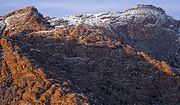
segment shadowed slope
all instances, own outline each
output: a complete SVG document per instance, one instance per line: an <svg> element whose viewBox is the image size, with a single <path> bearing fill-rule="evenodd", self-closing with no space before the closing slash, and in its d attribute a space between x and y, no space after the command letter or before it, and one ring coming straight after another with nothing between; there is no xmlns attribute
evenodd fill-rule
<svg viewBox="0 0 180 105"><path fill-rule="evenodd" d="M140 45L136 43L137 47L136 46L131 46L133 40L127 40L123 38L130 37L139 40L143 40L142 46L146 42L146 38L155 39L155 42L164 38L157 39L159 34L153 32L154 28L148 26L147 33L134 29L136 27L145 28L144 23L131 24L132 21L126 21L127 27L123 28L122 24L117 21L115 27L110 29L107 27L97 26L93 26L81 24L77 26L73 25L67 25L62 27L50 26L46 20L34 7L28 7L11 13L1 20L7 25L3 32L1 43L2 48L1 53L0 90L0 103L5 104L39 104L72 105L103 104L111 104L130 105L134 104L149 105L168 105L170 104L175 105L180 104L180 81L179 74L165 61L160 61L155 58L149 56L147 53L146 46L149 51L149 47L145 45L138 54L137 46L141 48ZM127 10L123 15L130 11L134 11L138 8L138 12L135 12L138 19L142 17L145 21L147 20L141 14L148 13L145 16L152 12L160 12L163 16L167 16L162 10L150 5L139 5L137 8ZM165 36L174 40L170 35L168 32ZM167 49L160 45L161 46L157 46L157 51L160 48ZM166 33L163 28L160 32ZM155 29L159 29L159 27L155 25ZM165 57L170 55L164 53ZM151 24L148 20L146 24ZM128 33L129 29L132 32ZM126 34L126 36L121 36Z"/></svg>

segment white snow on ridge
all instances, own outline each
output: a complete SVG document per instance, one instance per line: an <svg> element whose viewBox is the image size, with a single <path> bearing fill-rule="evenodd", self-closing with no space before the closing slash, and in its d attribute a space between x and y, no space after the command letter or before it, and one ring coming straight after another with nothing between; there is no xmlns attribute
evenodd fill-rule
<svg viewBox="0 0 180 105"><path fill-rule="evenodd" d="M130 22L128 21L135 22L139 22L144 21L142 20L146 18L144 17L151 17L157 20L158 21L163 23L167 17L167 15L160 10L160 9L150 5L140 5L135 8L130 9L125 11L126 12L111 12L95 14L90 14L74 16L68 16L60 18L56 18L48 20L49 23L50 21L50 24L56 27L62 27L71 25L80 26L78 25L83 25L98 26L109 27L110 25L115 26L118 24L127 24ZM133 19L136 18L135 20ZM113 24L114 23L116 24Z"/></svg>
<svg viewBox="0 0 180 105"><path fill-rule="evenodd" d="M54 25L57 23L55 22L59 22L63 23L60 25L73 25L78 26L84 24L94 26L103 26L110 23L111 17L114 17L115 15L115 13L103 13L99 14L94 14L96 15L89 14L85 15L73 16L68 16L60 18L56 18L48 21L52 24L50 25L56 26L58 25Z"/></svg>
<svg viewBox="0 0 180 105"><path fill-rule="evenodd" d="M93 26L102 26L108 28L109 28L110 23L111 23L112 18L118 17L115 15L119 15L116 13L102 13L100 14L94 14L96 15L89 14L85 15L73 16L69 16L60 18L56 18L48 21L49 22L51 22L49 23L57 28L61 28L67 26L73 26L71 25L76 26L84 25Z"/></svg>

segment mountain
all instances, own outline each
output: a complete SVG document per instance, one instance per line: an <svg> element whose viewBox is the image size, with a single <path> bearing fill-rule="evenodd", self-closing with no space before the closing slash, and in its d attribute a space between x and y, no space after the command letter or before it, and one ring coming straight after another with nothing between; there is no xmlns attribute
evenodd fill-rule
<svg viewBox="0 0 180 105"><path fill-rule="evenodd" d="M0 16L0 32L1 36L0 61L0 102L2 105L6 104L29 105L37 105L41 104L50 105L84 105L93 104L97 105L101 104L108 105L176 105L180 104L180 58L179 47L180 21L168 16L162 8L151 5L140 4L135 7L122 12L111 12L96 14L91 14L72 16L68 16L60 18L43 17L35 7L30 6L10 13L4 16Z"/></svg>

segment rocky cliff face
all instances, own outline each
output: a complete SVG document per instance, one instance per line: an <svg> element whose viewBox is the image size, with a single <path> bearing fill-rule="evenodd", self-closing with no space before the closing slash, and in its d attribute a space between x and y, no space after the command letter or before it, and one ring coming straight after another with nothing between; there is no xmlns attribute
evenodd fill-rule
<svg viewBox="0 0 180 105"><path fill-rule="evenodd" d="M45 18L33 7L28 7L18 10L0 18L1 47L0 54L1 58L0 81L0 104L28 104L32 105L36 104L69 105L107 104L124 105L175 105L180 104L180 80L178 67L174 68L173 65L178 64L179 34L180 30L178 21L167 15L163 9L150 5L138 5L137 7L126 10L128 11L113 13L112 12L93 15L87 15L71 16L60 18Z"/></svg>
<svg viewBox="0 0 180 105"><path fill-rule="evenodd" d="M160 60L165 60L170 58L174 55L178 48L179 41L177 40L179 36L179 30L178 21L167 15L163 9L150 5L137 5L137 7L129 9L124 12L117 12L113 13L113 12L99 14L91 15L70 16L61 18L55 18L48 20L50 23L56 27L61 27L71 25L80 25L94 27L91 29L98 31L102 34L117 40L121 40L126 44L130 45L131 47L135 48L136 51L144 51L149 54L153 57Z"/></svg>

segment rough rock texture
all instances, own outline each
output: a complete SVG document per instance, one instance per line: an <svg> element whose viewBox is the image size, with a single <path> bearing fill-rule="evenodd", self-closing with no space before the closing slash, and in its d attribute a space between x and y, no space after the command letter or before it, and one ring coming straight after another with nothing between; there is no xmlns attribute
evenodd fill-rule
<svg viewBox="0 0 180 105"><path fill-rule="evenodd" d="M28 7L11 13L1 19L2 23L6 25L6 27L0 24L2 32L0 56L1 65L0 66L0 104L18 104L22 105L26 104L31 105L37 104L68 105L86 105L90 104L101 105L99 104L108 105L176 105L180 104L180 76L177 66L174 70L173 65L178 64L177 60L179 41L179 22L171 17L166 15L163 9L150 5L139 5L135 8L131 8L124 12L110 13L106 13L94 15L90 15L72 16L60 18L45 18L33 7Z"/></svg>
<svg viewBox="0 0 180 105"><path fill-rule="evenodd" d="M8 14L4 20L4 22L6 25L6 29L4 30L4 34L9 36L16 35L19 33L23 33L21 32L28 33L34 31L46 30L47 28L47 26L49 26L45 19L43 17L40 13L38 13L37 9L32 7L27 7L27 8L19 10L13 12Z"/></svg>
<svg viewBox="0 0 180 105"><path fill-rule="evenodd" d="M0 21L0 37L2 33L2 32L5 27L5 23L2 21Z"/></svg>
<svg viewBox="0 0 180 105"><path fill-rule="evenodd" d="M179 42L178 40L177 42L179 31L178 21L167 15L163 9L150 5L137 5L137 7L129 9L122 13L123 12L117 12L113 13L113 12L99 14L91 15L69 16L70 17L57 18L49 19L48 21L57 28L69 25L80 25L94 27L91 29L97 30L104 35L109 36L109 37L122 40L124 43L129 45L134 48L138 51L144 51L157 59L161 60L165 60L169 59L173 56L177 50Z"/></svg>
<svg viewBox="0 0 180 105"><path fill-rule="evenodd" d="M0 94L1 104L18 104L23 105L28 104L26 105L43 104L56 104L54 105L60 104L67 105L88 104L88 100L84 95L79 92L68 83L65 82L67 81L60 81L53 79L52 79L47 75L44 72L43 68L34 66L30 63L31 59L28 59L27 56L23 55L20 48L16 43L18 40L18 38L14 39L14 37L21 36L19 35L25 36L29 34L31 32L39 30L44 29L46 22L46 21L41 14L39 14L37 10L33 7L27 7L27 8L20 10L19 10L8 15L5 20L6 26L6 28L3 33L3 37L1 40L1 45L3 49L3 57L1 61L1 76L0 85ZM24 40L19 40L20 42ZM30 18L27 20L25 19ZM36 28L39 27L41 28ZM43 60L45 59L40 59Z"/></svg>

